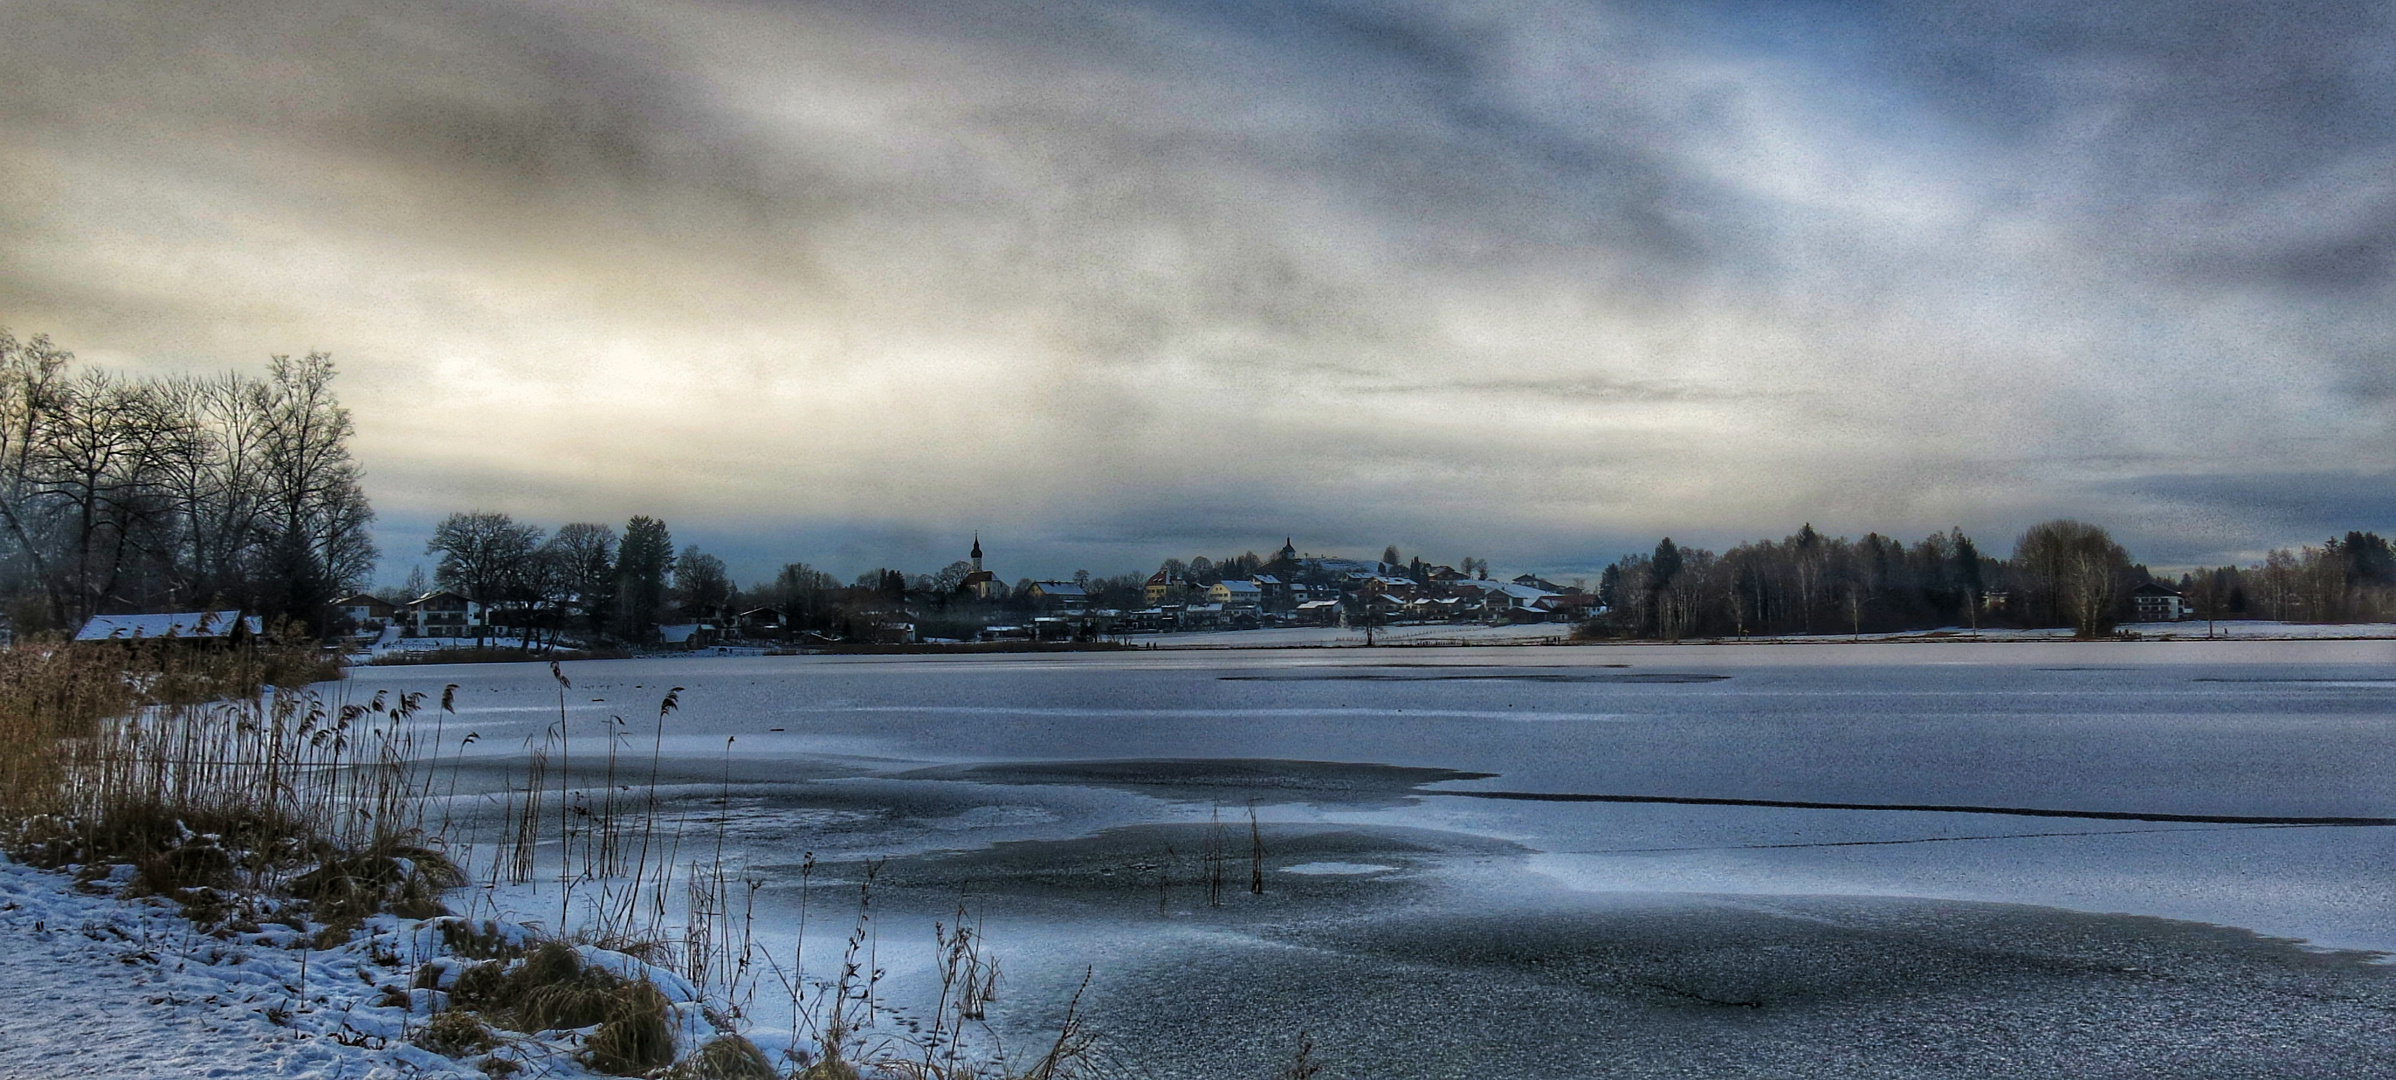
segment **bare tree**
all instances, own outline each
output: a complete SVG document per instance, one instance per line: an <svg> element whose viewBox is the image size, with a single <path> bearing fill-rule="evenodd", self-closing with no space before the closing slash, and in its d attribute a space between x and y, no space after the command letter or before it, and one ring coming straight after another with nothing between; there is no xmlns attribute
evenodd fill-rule
<svg viewBox="0 0 2396 1080"><path fill-rule="evenodd" d="M686 615L704 618L719 616L734 592L728 569L721 559L689 546L679 554L674 563L674 590Z"/></svg>
<svg viewBox="0 0 2396 1080"><path fill-rule="evenodd" d="M2126 552L2100 527L2068 519L2059 519L2034 525L2016 544L2015 560L2028 580L2044 596L2058 619L2072 626L2079 637L2096 637L2113 629L2122 593L2122 582L2130 563Z"/></svg>
<svg viewBox="0 0 2396 1080"><path fill-rule="evenodd" d="M425 551L442 556L434 574L438 584L482 606L486 614L477 635L478 645L487 637L488 613L493 605L525 596L538 570L531 564L543 532L536 526L519 524L505 513L468 512L451 514L436 526Z"/></svg>
<svg viewBox="0 0 2396 1080"><path fill-rule="evenodd" d="M114 596L129 559L154 538L165 507L169 462L190 438L189 426L152 386L122 380L105 372L87 371L59 385L49 417L31 448L31 495L51 515L67 557L57 568L66 576L67 614L72 622L81 622Z"/></svg>
<svg viewBox="0 0 2396 1080"><path fill-rule="evenodd" d="M369 530L373 515L360 484L361 472L347 449L354 427L348 410L340 405L329 387L336 371L328 354L313 351L297 361L281 354L270 359L269 378L263 387L262 521L269 534L264 541L281 614L313 620L328 601L366 578L377 559Z"/></svg>
<svg viewBox="0 0 2396 1080"><path fill-rule="evenodd" d="M610 525L591 523L570 523L560 527L549 543L567 596L564 602L581 609L588 632L596 634L607 626L612 613L616 589L617 533Z"/></svg>
<svg viewBox="0 0 2396 1080"><path fill-rule="evenodd" d="M22 342L0 329L0 570L17 593L40 590L51 621L64 628L101 609L208 602L316 620L334 593L361 581L372 568L371 515L347 447L352 423L331 393L332 364L321 352L296 362L277 356L265 381L242 377L142 379L72 368L72 356L40 336Z"/></svg>
<svg viewBox="0 0 2396 1080"><path fill-rule="evenodd" d="M65 626L68 616L66 600L48 556L49 544L36 501L41 458L35 447L46 440L72 354L53 345L44 334L22 342L0 328L0 526L4 524L15 555L23 559L27 573L44 591L53 621Z"/></svg>

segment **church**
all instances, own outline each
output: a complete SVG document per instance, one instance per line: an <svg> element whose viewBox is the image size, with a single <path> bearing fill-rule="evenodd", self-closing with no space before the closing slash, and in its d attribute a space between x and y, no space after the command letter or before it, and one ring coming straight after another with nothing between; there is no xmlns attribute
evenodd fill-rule
<svg viewBox="0 0 2396 1080"><path fill-rule="evenodd" d="M994 592L1003 593L1004 586L995 574L985 569L983 563L983 551L976 532L970 554L971 570L959 585L960 591L969 593L979 600L990 600Z"/></svg>

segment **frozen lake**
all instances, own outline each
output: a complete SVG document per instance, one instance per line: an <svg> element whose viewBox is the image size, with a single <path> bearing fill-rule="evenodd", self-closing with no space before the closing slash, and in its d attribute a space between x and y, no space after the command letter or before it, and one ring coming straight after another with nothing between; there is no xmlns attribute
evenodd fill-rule
<svg viewBox="0 0 2396 1080"><path fill-rule="evenodd" d="M1719 938L1805 958L1775 980L1816 988L1898 931L1928 956L1974 956L2053 933L2057 957L2096 940L2210 957L2265 948L2249 934L2215 947L2139 922L2029 923L2010 905L2185 920L2334 949L2396 951L2396 828L2290 819L2396 819L2396 642L2327 641L1556 647L606 661L571 664L563 709L580 783L618 717L645 770L660 697L679 685L681 709L663 724L666 772L681 805L706 811L729 789L731 845L757 881L764 935L789 935L800 859L815 854L817 889L886 857L883 930L970 902L1033 1014L1094 966L1093 1005L1140 1067L1158 1075L1211 1075L1186 1052L1191 1039L1223 1038L1228 1062L1269 1062L1299 1029L1338 1034L1349 1061L1409 1060L1401 1075L1515 1075L1487 1049L1424 1035L1410 999L1322 990L1260 1008L1238 989L1263 971L1284 986L1340 970L1339 987L1404 972L1482 988L1510 1045L1629 1038L1657 1023L1714 1025L1671 1038L1700 1064L1737 1074L1744 1045L1689 1000L1765 1014L1764 1003L1804 999L1815 1012L1759 1037L1788 1049L1828 1022L1819 992L1701 987L1750 977L1687 950ZM541 665L361 669L357 690L458 688L450 744L473 731L471 790L559 722L560 690ZM1612 941L1569 986L1630 1026L1590 1028L1533 1002L1501 1000L1526 969ZM1213 908L1195 880L1218 814L1231 838L1233 897ZM1266 892L1247 896L1250 808L1265 842ZM1934 966L1947 980L1907 994L1965 993L1985 976ZM2004 993L2043 1003L2081 983L2065 980ZM1189 1019L1187 993L1213 1001L1219 1024ZM891 963L896 998L920 977L903 958ZM2266 966L2311 963L2276 945ZM1547 945L1497 947L1531 930ZM1655 978L1620 976L1653 960ZM2085 1059L2064 1040L2056 1061Z"/></svg>

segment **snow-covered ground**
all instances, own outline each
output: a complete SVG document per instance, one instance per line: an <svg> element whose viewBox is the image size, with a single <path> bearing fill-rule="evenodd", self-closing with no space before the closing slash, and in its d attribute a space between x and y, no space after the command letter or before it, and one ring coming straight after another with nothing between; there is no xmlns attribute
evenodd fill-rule
<svg viewBox="0 0 2396 1080"><path fill-rule="evenodd" d="M126 874L81 889L66 875L0 859L0 1078L290 1077L308 1078L450 1077L483 1080L482 1055L455 1060L413 1046L407 1038L428 1019L437 991L408 988L419 963L440 954L437 936L427 923L379 916L347 944L333 950L302 949L298 930L274 923L223 939L202 935L170 904L160 899L122 900L111 894ZM489 1055L518 1065L525 1077L590 1076L571 1056L579 1033L553 1033L540 1039L518 1038ZM635 967L680 1003L679 1047L694 1048L712 1034L687 982L623 956L585 948L585 959L623 973Z"/></svg>

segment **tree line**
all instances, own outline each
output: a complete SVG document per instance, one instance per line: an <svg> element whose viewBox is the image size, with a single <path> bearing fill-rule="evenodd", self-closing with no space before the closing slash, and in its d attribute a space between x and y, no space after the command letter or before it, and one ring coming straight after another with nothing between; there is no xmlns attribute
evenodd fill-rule
<svg viewBox="0 0 2396 1080"><path fill-rule="evenodd" d="M2227 619L2248 618L2306 622L2396 622L2396 554L2388 540L2372 532L2352 531L2319 545L2276 549L2253 567L2222 566L2195 570L2184 576L2180 587L2202 617Z"/></svg>
<svg viewBox="0 0 2396 1080"><path fill-rule="evenodd" d="M369 528L374 517L349 448L354 424L331 390L336 368L325 353L272 357L263 378L241 373L143 378L82 366L44 335L21 340L0 328L0 584L13 625L21 631L74 630L96 612L233 608L320 627L326 604L370 578L377 559Z"/></svg>
<svg viewBox="0 0 2396 1080"><path fill-rule="evenodd" d="M2010 558L1993 558L1957 528L1909 544L1871 532L1858 540L1823 535L1808 525L1786 538L1745 542L1720 553L1661 540L1651 553L1626 556L1605 567L1598 584L1599 601L1609 610L1589 627L1595 634L1670 639L1768 634L1877 633L1956 626L2067 627L2084 637L2108 634L2133 615L2132 592L2151 582L2179 591L2198 617L2330 622L2387 619L2396 615L2396 559L2385 539L2359 531L2317 547L2275 551L2256 567L2201 568L2173 580L2156 576L2097 525L2061 518L2032 526L2016 539Z"/></svg>
<svg viewBox="0 0 2396 1080"><path fill-rule="evenodd" d="M497 626L529 643L570 634L584 642L615 641L637 644L655 641L660 623L726 621L752 608L773 608L798 628L839 629L912 594L929 595L936 579L877 568L848 584L804 563L786 564L772 580L740 589L722 559L691 545L677 549L666 522L650 516L632 516L620 530L604 523L578 522L559 526L554 533L503 512L454 512L435 525L425 551L438 559L429 580L419 567L402 586L382 590L384 599L403 605L436 588L454 592L492 612L485 629Z"/></svg>

